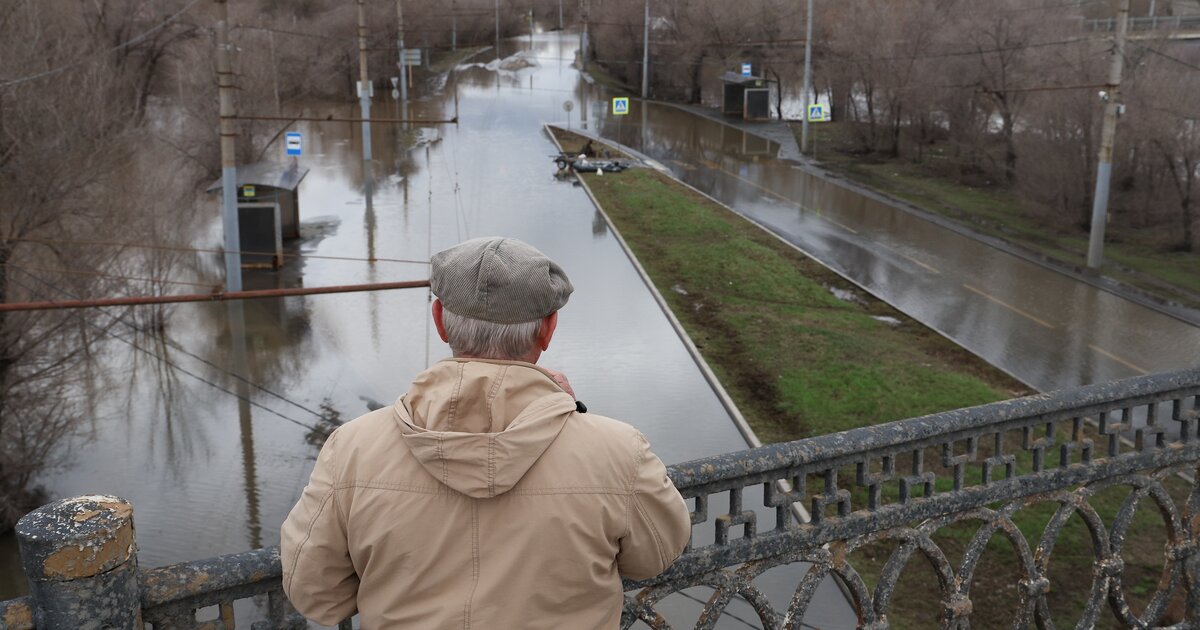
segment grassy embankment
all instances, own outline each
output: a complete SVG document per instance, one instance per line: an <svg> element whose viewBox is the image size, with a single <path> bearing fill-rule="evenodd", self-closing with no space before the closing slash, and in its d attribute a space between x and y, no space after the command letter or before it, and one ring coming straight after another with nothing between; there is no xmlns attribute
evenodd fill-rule
<svg viewBox="0 0 1200 630"><path fill-rule="evenodd" d="M859 183L956 221L978 232L1000 238L1071 266L1085 267L1089 235L1078 230L1065 228L1029 212L1009 189L999 183L977 186L960 183L936 170L939 155L937 146L928 149L926 163L919 164L907 158L892 159L859 154L848 123L837 122L809 126L818 162L824 167ZM1106 244L1104 274L1154 295L1195 308L1200 308L1200 253L1172 252L1170 244L1175 235L1163 229L1137 230L1123 226L1119 231L1110 227ZM792 125L799 139L799 123Z"/></svg>
<svg viewBox="0 0 1200 630"><path fill-rule="evenodd" d="M658 172L639 168L614 176L584 175L586 182L758 435L766 442L791 440L997 400L1028 392L1021 384L927 328L868 295L829 270L712 201ZM1087 529L1074 516L1055 546L1051 575L1055 588L1048 597L1059 625L1079 616L1090 582L1092 559ZM1006 542L994 537L973 581L974 627L1009 627L1020 577L1017 560ZM1136 518L1124 558L1133 602L1143 602L1153 591L1165 537L1161 520L1144 507ZM892 601L890 619L896 628L935 628L938 611L936 578L923 559L909 564ZM851 555L851 562L873 588L894 545L873 544ZM1036 546L1054 507L1039 506L1019 511L1014 518L1031 546ZM975 531L975 527L948 527L934 538L956 566ZM1098 495L1091 503L1109 523L1127 493L1119 489ZM950 489L950 477L939 467L941 452L926 453L927 468L939 473L938 491ZM1031 467L1030 455L1019 447L1019 436L1012 436L1007 451L1018 454L1017 468ZM565 149L582 144L573 133L555 130ZM967 482L980 479L978 465L967 470ZM989 445L981 445L978 462L989 455ZM840 471L840 479L854 479L854 470ZM834 296L832 289L854 297L848 301ZM863 505L861 490L855 492L855 507ZM896 498L895 483L884 492ZM896 462L897 471L907 468L907 462Z"/></svg>

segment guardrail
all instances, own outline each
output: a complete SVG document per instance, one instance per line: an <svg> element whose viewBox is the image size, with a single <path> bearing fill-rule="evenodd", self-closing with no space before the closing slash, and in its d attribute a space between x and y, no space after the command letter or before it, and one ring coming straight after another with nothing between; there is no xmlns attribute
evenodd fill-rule
<svg viewBox="0 0 1200 630"><path fill-rule="evenodd" d="M1128 627L1157 627L1181 587L1187 595L1179 627L1194 627L1200 620L1200 554L1200 494L1193 477L1200 459L1200 369L1126 380L964 409L703 459L671 467L670 476L692 507L693 543L669 571L651 581L628 583L623 629L642 621L654 628L671 627L658 609L666 596L699 584L712 589L695 627L711 628L735 598L750 604L764 628L799 628L822 580L838 579L864 630L889 628L888 614L899 576L913 559L924 558L937 574L926 586L943 628L968 628L973 608L970 590L977 565L993 535L1002 536L1017 556L1020 573L1014 626L1051 627L1048 566L1065 523L1076 514L1086 523L1093 555L1090 592L1078 627L1092 627L1106 612ZM18 536L32 595L0 604L0 628L130 627L141 621L158 628L235 628L234 601L255 598L253 628L304 627L304 622L282 596L277 547L153 569L137 570L131 507L116 497L66 499L41 508L19 523ZM1155 592L1137 615L1127 601L1122 555L1131 520L1139 508L1155 510L1163 518L1166 534L1163 572ZM771 602L754 580L771 568L792 563L805 568L788 602ZM851 564L850 554L880 541L895 545L871 589ZM1048 503L1056 508L1033 548L1014 522L1014 515L1032 505ZM938 530L969 525L975 528L957 566L934 540ZM1089 502L1096 493L1115 486L1129 487L1129 495L1114 514L1101 514ZM743 500L760 492L767 524ZM813 517L807 524L794 521L793 504L805 505ZM1167 480L1187 486L1182 500L1167 490Z"/></svg>

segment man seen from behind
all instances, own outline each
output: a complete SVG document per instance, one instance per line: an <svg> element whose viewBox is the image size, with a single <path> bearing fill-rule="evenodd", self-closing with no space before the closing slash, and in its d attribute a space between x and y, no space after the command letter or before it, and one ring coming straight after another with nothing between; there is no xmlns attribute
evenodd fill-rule
<svg viewBox="0 0 1200 630"><path fill-rule="evenodd" d="M535 365L554 335L559 313L574 289L562 269L535 248L513 238L474 239L434 255L432 262L433 318L440 337L449 344L454 356L420 373L396 404L367 414L334 431L320 452L308 486L282 526L283 589L296 608L311 619L330 626L358 612L364 629L539 628L610 629L619 627L623 598L620 578L647 579L664 571L683 550L690 536L689 510L642 434L627 424L585 412L563 375Z"/></svg>

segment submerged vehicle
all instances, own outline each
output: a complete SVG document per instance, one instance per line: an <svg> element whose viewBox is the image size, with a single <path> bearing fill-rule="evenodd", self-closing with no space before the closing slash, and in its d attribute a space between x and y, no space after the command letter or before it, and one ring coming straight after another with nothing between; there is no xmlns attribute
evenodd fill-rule
<svg viewBox="0 0 1200 630"><path fill-rule="evenodd" d="M570 170L580 173L592 173L600 171L607 172L620 172L628 168L628 165L618 160L610 160L598 159L581 154L569 154L564 152L554 157L555 164L560 171Z"/></svg>

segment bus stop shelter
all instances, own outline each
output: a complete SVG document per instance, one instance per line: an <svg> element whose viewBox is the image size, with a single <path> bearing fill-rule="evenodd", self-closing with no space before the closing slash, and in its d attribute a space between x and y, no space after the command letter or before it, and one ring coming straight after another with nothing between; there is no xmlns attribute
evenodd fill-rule
<svg viewBox="0 0 1200 630"><path fill-rule="evenodd" d="M309 171L295 163L262 162L237 167L238 218L242 266L249 268L279 268L282 264L283 253L282 244L283 238L299 238L299 203L298 186ZM208 187L207 192L211 193L221 191L224 180L219 179Z"/></svg>
<svg viewBox="0 0 1200 630"><path fill-rule="evenodd" d="M723 88L721 112L725 115L739 116L745 121L763 121L770 120L770 98L768 81L764 77L746 76L732 72L726 72L721 77Z"/></svg>

